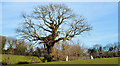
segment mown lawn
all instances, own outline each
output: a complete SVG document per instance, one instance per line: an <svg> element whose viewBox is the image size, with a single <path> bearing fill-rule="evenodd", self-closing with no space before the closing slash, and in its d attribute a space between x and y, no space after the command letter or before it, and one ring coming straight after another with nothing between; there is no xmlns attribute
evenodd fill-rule
<svg viewBox="0 0 120 66"><path fill-rule="evenodd" d="M118 64L118 57L114 57L112 58L103 58L91 59L81 60L67 61L62 61L50 62L42 63L43 64ZM41 63L37 63L40 64L41 64ZM119 57L119 59L120 59L120 58Z"/></svg>
<svg viewBox="0 0 120 66"><path fill-rule="evenodd" d="M61 61L49 62L41 63L27 64L15 64L17 63L20 61L34 62L42 62L36 57L31 56L27 56L13 55L2 55L2 60L5 61L6 61L10 64L14 64L15 65L5 65L8 66L32 66L39 65L43 64L41 65L48 64L118 64L118 58L120 59L120 57L107 58L102 58L92 59L80 60L66 61ZM8 59L6 58L10 57L9 61L4 59ZM43 59L43 58L42 57L42 59Z"/></svg>
<svg viewBox="0 0 120 66"><path fill-rule="evenodd" d="M0 54L0 59L3 59L1 60L0 61L1 62L2 61L3 62L7 62L9 64L17 64L19 62L27 62L25 61L30 62L41 62L38 57L28 56L15 55L10 55L4 54ZM43 57L40 58L43 59Z"/></svg>

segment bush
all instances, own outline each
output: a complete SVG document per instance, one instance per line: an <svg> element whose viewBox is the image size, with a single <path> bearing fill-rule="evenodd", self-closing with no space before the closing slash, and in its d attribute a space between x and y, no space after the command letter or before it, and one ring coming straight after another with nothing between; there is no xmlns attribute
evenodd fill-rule
<svg viewBox="0 0 120 66"><path fill-rule="evenodd" d="M29 64L29 62L19 62L16 64Z"/></svg>
<svg viewBox="0 0 120 66"><path fill-rule="evenodd" d="M7 63L5 62L0 62L0 65L7 65Z"/></svg>

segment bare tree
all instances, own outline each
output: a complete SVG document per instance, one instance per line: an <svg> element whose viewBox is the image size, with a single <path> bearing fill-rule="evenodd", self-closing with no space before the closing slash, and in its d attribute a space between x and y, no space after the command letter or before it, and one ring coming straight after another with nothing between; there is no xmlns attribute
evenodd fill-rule
<svg viewBox="0 0 120 66"><path fill-rule="evenodd" d="M15 46L14 44L15 48L14 50L15 52L14 53L18 55L26 55L26 52L25 52L27 49L27 44L25 44L24 40L20 39L22 40L16 40L15 42Z"/></svg>
<svg viewBox="0 0 120 66"><path fill-rule="evenodd" d="M79 16L74 14L73 11L63 4L48 4L50 5L43 6L39 6L35 8L34 9L32 15L27 15L23 14L24 21L24 25L21 27L17 29L17 32L24 38L29 40L30 41L36 42L33 44L44 44L44 45L47 49L48 55L51 55L52 51L52 49L55 44L56 43L62 40L70 40L77 35L79 35L84 32L87 31L91 30L91 27L87 24L86 20L83 16ZM47 61L51 61L51 56L48 56Z"/></svg>
<svg viewBox="0 0 120 66"><path fill-rule="evenodd" d="M0 53L4 52L4 51L3 47L4 49L6 42L6 37L4 36L0 36L0 49L1 49Z"/></svg>

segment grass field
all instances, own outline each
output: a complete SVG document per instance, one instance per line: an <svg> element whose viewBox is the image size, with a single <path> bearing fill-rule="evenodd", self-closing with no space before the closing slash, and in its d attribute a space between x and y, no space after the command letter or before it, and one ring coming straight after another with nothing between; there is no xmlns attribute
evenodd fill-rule
<svg viewBox="0 0 120 66"><path fill-rule="evenodd" d="M9 64L15 64L19 62L26 62L24 61L31 62L41 62L38 57L28 56L15 55L12 55L0 54L0 59L3 59L1 60L0 61L1 62L2 61L3 62L7 62ZM43 59L43 57L40 58ZM2 57L3 58L1 58L1 57Z"/></svg>
<svg viewBox="0 0 120 66"><path fill-rule="evenodd" d="M67 61L57 61L59 62L55 61L57 62L53 62L41 63L44 64L118 64L118 57L115 57L111 58L103 58L91 59L81 60ZM120 58L119 57L119 59L120 59Z"/></svg>
<svg viewBox="0 0 120 66"><path fill-rule="evenodd" d="M40 64L41 65L41 64L118 64L118 58L120 59L119 57L113 57L113 58L97 58L97 59L86 59L86 60L73 60L73 61L55 61L56 62L34 63L34 64L24 64L24 66L34 66L34 64L38 64L39 65ZM21 66L21 65L16 65L16 63L18 63L19 61L27 61L27 62L42 62L37 57L32 57L32 56L20 56L20 55L2 55L2 60L7 62L7 63L9 63L9 64L15 64L15 66ZM9 61L4 59L7 59L8 57L10 57ZM7 66L11 66L11 65L7 65ZM23 64L22 64L23 65ZM13 66L13 65L12 65Z"/></svg>

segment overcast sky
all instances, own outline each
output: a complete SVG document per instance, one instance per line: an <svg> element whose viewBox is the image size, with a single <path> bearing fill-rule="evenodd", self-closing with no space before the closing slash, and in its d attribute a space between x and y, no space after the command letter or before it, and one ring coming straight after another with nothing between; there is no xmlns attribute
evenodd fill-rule
<svg viewBox="0 0 120 66"><path fill-rule="evenodd" d="M87 22L93 27L93 30L89 31L91 32L86 33L81 36L77 36L72 40L75 41L79 39L80 41L78 42L83 43L84 43L86 47L93 46L94 44L98 44L105 45L109 43L113 43L118 41L118 3L116 2L64 2L65 6L66 5L74 11L74 13L79 14L77 15L82 15L87 18ZM32 11L34 6L35 8L38 5L47 5L50 3L48 2L2 2L2 16L1 15L0 17L2 17L2 24L1 21L0 24L2 25L2 29L1 28L0 30L2 30L2 33L0 33L0 35L7 36L15 36L15 30L19 25L22 21L22 19L21 14L24 13L30 14Z"/></svg>

